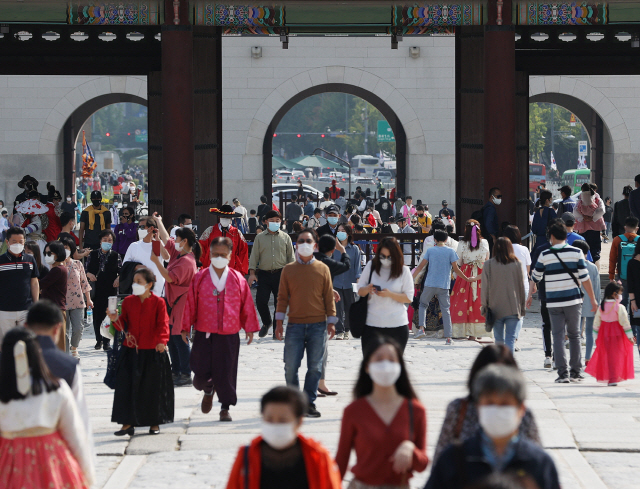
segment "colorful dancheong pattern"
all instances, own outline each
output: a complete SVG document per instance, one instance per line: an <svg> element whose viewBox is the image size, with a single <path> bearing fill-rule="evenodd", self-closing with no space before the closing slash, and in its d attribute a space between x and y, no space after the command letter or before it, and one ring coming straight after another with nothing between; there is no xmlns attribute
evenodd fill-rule
<svg viewBox="0 0 640 489"><path fill-rule="evenodd" d="M519 25L566 25L570 26L575 25L581 26L604 25L608 23L608 4L594 4L573 2L569 3L546 3L520 2L518 5L517 20Z"/></svg>
<svg viewBox="0 0 640 489"><path fill-rule="evenodd" d="M159 25L159 1L147 1L145 2L119 2L90 4L76 3L70 3L68 7L68 20L69 24L85 25Z"/></svg>
<svg viewBox="0 0 640 489"><path fill-rule="evenodd" d="M442 33L453 32L452 27L459 26L482 25L483 6L479 3L470 3L468 4L449 4L399 5L393 8L392 24L397 27L401 27L403 35L418 35L432 33Z"/></svg>
<svg viewBox="0 0 640 489"><path fill-rule="evenodd" d="M231 5L212 2L210 3L197 3L195 7L195 24L200 25L225 27L224 34L249 34L262 35L279 34L278 28L285 25L285 11L283 6L273 5L254 6L244 5Z"/></svg>

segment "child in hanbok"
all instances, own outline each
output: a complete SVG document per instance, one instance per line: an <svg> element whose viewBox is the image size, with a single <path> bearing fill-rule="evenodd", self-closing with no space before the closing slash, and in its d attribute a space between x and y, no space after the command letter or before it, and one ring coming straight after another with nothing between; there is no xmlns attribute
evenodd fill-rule
<svg viewBox="0 0 640 489"><path fill-rule="evenodd" d="M615 282L611 282L605 287L604 299L595 316L593 327L593 333L596 338L596 349L585 371L596 378L598 382L607 382L609 386L616 386L618 382L634 378L633 347L634 340L626 309L621 303L623 286Z"/></svg>
<svg viewBox="0 0 640 489"><path fill-rule="evenodd" d="M94 471L92 448L88 445L84 425L71 389L65 381L52 376L45 363L35 334L23 327L15 327L6 334L3 341L0 368L0 488L5 489L61 489L65 488L86 489L93 483Z"/></svg>

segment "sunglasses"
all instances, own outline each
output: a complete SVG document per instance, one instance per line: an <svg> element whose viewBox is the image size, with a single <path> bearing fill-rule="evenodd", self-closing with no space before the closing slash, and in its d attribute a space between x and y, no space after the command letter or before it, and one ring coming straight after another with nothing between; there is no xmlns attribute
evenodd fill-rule
<svg viewBox="0 0 640 489"><path fill-rule="evenodd" d="M498 199L502 198L502 194L498 195L496 195L493 197Z"/></svg>
<svg viewBox="0 0 640 489"><path fill-rule="evenodd" d="M122 214L122 216L120 217L124 218L128 218L131 216L128 214Z"/></svg>
<svg viewBox="0 0 640 489"><path fill-rule="evenodd" d="M297 244L315 244L315 241L313 239L309 239L303 240L305 239L301 239L297 241Z"/></svg>

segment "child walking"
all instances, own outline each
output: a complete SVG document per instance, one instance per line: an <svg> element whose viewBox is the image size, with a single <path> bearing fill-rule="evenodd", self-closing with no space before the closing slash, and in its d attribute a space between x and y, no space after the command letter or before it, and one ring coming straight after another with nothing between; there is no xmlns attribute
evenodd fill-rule
<svg viewBox="0 0 640 489"><path fill-rule="evenodd" d="M596 378L598 382L607 382L609 386L616 386L618 382L634 378L633 349L633 336L626 309L621 303L623 286L615 282L611 282L605 287L604 298L596 314L593 325L593 333L596 338L596 349L585 371Z"/></svg>

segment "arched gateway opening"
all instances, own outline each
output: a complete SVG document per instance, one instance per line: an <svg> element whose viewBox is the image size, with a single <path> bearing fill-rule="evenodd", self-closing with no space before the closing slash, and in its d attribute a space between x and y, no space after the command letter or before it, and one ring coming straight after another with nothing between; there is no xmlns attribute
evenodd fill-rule
<svg viewBox="0 0 640 489"><path fill-rule="evenodd" d="M389 125L395 137L396 149L396 176L395 174L397 192L404 196L406 181L407 147L407 140L405 131L397 115L383 99L366 90L356 86L340 83L331 83L314 86L300 92L285 102L274 116L266 130L263 145L263 193L269 198L272 193L272 180L273 136L279 124L287 113L296 105L302 101L314 95L331 92L345 93L361 98L378 109Z"/></svg>

